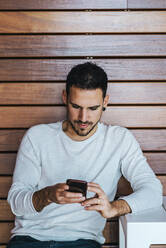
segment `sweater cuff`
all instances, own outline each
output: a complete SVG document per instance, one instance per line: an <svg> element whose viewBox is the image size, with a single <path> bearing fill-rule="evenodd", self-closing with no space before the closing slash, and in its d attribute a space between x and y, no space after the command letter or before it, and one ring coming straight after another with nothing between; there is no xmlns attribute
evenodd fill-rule
<svg viewBox="0 0 166 248"><path fill-rule="evenodd" d="M124 200L128 203L129 207L130 205L131 213L135 213L139 212L139 207L137 206L137 202L135 198L133 200L133 196L129 195L127 196L123 196L118 198L118 200Z"/></svg>
<svg viewBox="0 0 166 248"><path fill-rule="evenodd" d="M33 191L33 193L32 191L29 197L31 198L29 198L31 213L34 214L39 214L39 212L37 212L33 204L32 197L33 199L33 194L37 191Z"/></svg>

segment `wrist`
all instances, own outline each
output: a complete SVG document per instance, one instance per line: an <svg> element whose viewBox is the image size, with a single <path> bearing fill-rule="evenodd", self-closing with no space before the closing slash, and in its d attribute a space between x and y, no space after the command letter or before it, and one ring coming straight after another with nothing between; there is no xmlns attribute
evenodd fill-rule
<svg viewBox="0 0 166 248"><path fill-rule="evenodd" d="M110 218L116 217L119 216L126 214L131 213L131 209L127 202L125 200L119 199L121 200L117 200L110 203Z"/></svg>
<svg viewBox="0 0 166 248"><path fill-rule="evenodd" d="M48 205L52 202L49 198L49 192L47 187L45 188L35 192L34 193L32 197L32 199L33 205L37 212L40 212L44 207Z"/></svg>

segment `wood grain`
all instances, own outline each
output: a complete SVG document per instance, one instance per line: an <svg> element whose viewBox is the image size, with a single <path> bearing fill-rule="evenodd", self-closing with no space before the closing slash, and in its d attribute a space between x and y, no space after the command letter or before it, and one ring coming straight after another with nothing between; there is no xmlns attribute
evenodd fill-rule
<svg viewBox="0 0 166 248"><path fill-rule="evenodd" d="M166 174L166 153L153 153L149 152L151 153L144 153L145 157L146 157L148 162L150 166L156 174Z"/></svg>
<svg viewBox="0 0 166 248"><path fill-rule="evenodd" d="M72 67L78 64L87 62L87 61L95 63L100 66L105 70L108 75L108 79L112 81L142 81L161 80L166 81L166 58L146 59L141 59L97 59L93 60L67 59L10 59L4 59L0 60L0 81L59 81L65 81L68 73Z"/></svg>
<svg viewBox="0 0 166 248"><path fill-rule="evenodd" d="M160 35L143 35L117 34L115 35L50 35L10 35L0 36L0 57L54 57L52 56L59 57L65 56L63 57L98 56L110 57L113 56L126 56L130 57L135 56L166 56L166 34Z"/></svg>
<svg viewBox="0 0 166 248"><path fill-rule="evenodd" d="M14 226L14 225L13 221L11 224L11 222L3 223L4 222L0 223L0 231L1 229L0 234L0 243L6 243L8 242L11 235L11 233L10 233Z"/></svg>
<svg viewBox="0 0 166 248"><path fill-rule="evenodd" d="M140 145L143 151L166 151L166 141L165 143L166 137L166 130L164 129L159 129L155 130L155 129L150 130L146 129L148 130L131 129L131 130L133 134L136 138Z"/></svg>
<svg viewBox="0 0 166 248"><path fill-rule="evenodd" d="M101 120L107 122L105 123L110 123L113 125L118 125L128 127L155 127L165 127L166 120L165 110L166 112L166 107L145 107L141 106L143 107L110 107L106 109L108 110L104 112L102 117Z"/></svg>
<svg viewBox="0 0 166 248"><path fill-rule="evenodd" d="M10 0L1 0L0 3L0 10L32 10L36 9L45 10L55 10L59 9L63 10L66 9L97 9L123 9L127 8L127 0L90 0L92 1L85 0L81 1L75 0L43 0L34 0L36 1L31 0L25 1L27 0L14 0L16 1Z"/></svg>
<svg viewBox="0 0 166 248"><path fill-rule="evenodd" d="M8 176L2 177L4 176L0 176L0 197L5 198L6 198L9 190L12 183L12 177ZM132 191L131 187L128 181L122 177L121 178L118 185L118 195L127 195L131 193ZM163 186L163 195L166 195L166 175L157 175L157 177L161 182Z"/></svg>
<svg viewBox="0 0 166 248"><path fill-rule="evenodd" d="M65 89L65 83L22 83L0 83L0 105L10 105L8 104L17 105L35 105L40 104L40 105L44 104L53 105L63 104L62 97L62 90ZM155 82L153 83L115 83L113 82L108 84L108 88L107 93L110 97L109 100L109 104L166 104L166 83Z"/></svg>
<svg viewBox="0 0 166 248"><path fill-rule="evenodd" d="M26 130L0 130L0 151L17 151L23 136ZM9 155L8 153L7 155Z"/></svg>
<svg viewBox="0 0 166 248"><path fill-rule="evenodd" d="M133 134L139 143L143 151L166 151L166 141L165 143L166 137L166 129L130 129L130 130ZM22 138L26 130L12 130L8 129L10 130L0 130L0 151L17 151L20 144ZM2 169L1 172L3 174ZM5 155L8 156L9 154Z"/></svg>
<svg viewBox="0 0 166 248"><path fill-rule="evenodd" d="M103 234L106 240L105 239L105 243L117 243L118 241L119 228L118 227L118 223L117 221L115 222L107 222L104 229Z"/></svg>
<svg viewBox="0 0 166 248"><path fill-rule="evenodd" d="M159 9L166 9L166 1L164 0L138 0L140 1L136 0L128 0L128 9L156 9L154 10Z"/></svg>
<svg viewBox="0 0 166 248"><path fill-rule="evenodd" d="M129 107L113 106L108 108L103 114L101 120L109 124L123 126L132 128L138 127L138 128L142 127L143 128L147 127L154 128L166 128L166 106L153 107L149 106L148 107L144 106L140 106L136 107L133 106ZM0 128L28 128L34 125L44 123L50 123L65 119L66 117L66 108L62 106L53 107L46 107L48 106L40 107L25 107L0 107L0 113L1 111L0 120Z"/></svg>
<svg viewBox="0 0 166 248"><path fill-rule="evenodd" d="M166 165L165 167L166 161L166 152L155 153L151 152L144 152L145 157L146 157L149 164L153 170L156 174L166 174ZM16 153L0 153L0 175L12 175L14 170L16 159Z"/></svg>
<svg viewBox="0 0 166 248"><path fill-rule="evenodd" d="M69 11L47 11L27 11L29 12L21 11L18 12L15 11L11 12L0 12L0 33L7 33L5 34L14 33L62 33L60 34L67 33L166 33L166 16L165 11L151 11L146 12L142 11L123 12L89 11L91 12Z"/></svg>
<svg viewBox="0 0 166 248"><path fill-rule="evenodd" d="M16 157L16 153L8 153L10 154L4 153L5 154L1 153L0 154L0 175L10 175L8 174L12 175L13 174L14 166L15 168Z"/></svg>
<svg viewBox="0 0 166 248"><path fill-rule="evenodd" d="M2 198L6 198L9 190L11 186L12 182L12 178L11 176L7 176L3 177L5 176L0 176L0 197ZM0 234L1 236L1 231Z"/></svg>
<svg viewBox="0 0 166 248"><path fill-rule="evenodd" d="M10 206L7 201L8 200L0 200L0 220L3 221L13 221L15 217L13 213L12 214Z"/></svg>

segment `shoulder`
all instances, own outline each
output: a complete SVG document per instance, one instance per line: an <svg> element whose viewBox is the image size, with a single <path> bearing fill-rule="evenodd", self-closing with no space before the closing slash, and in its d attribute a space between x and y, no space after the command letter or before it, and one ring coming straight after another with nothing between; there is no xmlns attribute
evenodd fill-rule
<svg viewBox="0 0 166 248"><path fill-rule="evenodd" d="M125 144L130 143L133 141L135 141L135 137L133 136L132 132L125 127L120 126L116 125L108 125L104 123L101 123L102 129L105 134L106 138L112 140L117 143Z"/></svg>
<svg viewBox="0 0 166 248"><path fill-rule="evenodd" d="M107 134L108 135L113 135L118 137L122 137L129 134L130 136L131 132L126 128L121 126L115 125L109 125L104 123L100 123L102 127L102 128Z"/></svg>
<svg viewBox="0 0 166 248"><path fill-rule="evenodd" d="M33 140L35 139L40 140L46 139L46 138L57 134L60 128L61 124L61 122L55 122L57 123L44 124L40 124L30 127L27 131L25 135L26 136L30 139Z"/></svg>

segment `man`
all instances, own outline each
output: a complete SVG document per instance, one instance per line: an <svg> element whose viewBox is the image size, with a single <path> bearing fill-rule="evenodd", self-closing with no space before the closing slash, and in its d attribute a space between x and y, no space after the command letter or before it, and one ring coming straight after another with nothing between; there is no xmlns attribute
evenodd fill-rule
<svg viewBox="0 0 166 248"><path fill-rule="evenodd" d="M100 123L102 112L107 106L109 97L106 95L107 85L107 76L103 69L92 63L86 63L75 66L68 74L66 88L63 92L63 100L67 107L67 119L61 122L37 125L29 129L22 140L18 154L13 179L13 183L8 195L8 201L14 214L16 215L15 227L12 231L12 238L8 245L9 248L38 247L79 247L86 248L100 247L104 240L102 233L107 218L118 216L132 212L135 213L150 208L160 206L162 202L162 188L160 183L148 165L137 142L130 132L125 128ZM128 196L122 197L114 201L118 180L122 175L129 180L134 192ZM88 181L88 191L86 200L81 193L70 192L65 180L70 179L76 179Z"/></svg>

